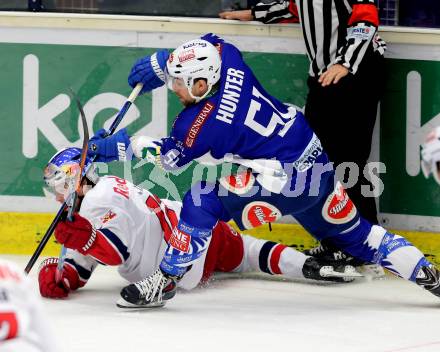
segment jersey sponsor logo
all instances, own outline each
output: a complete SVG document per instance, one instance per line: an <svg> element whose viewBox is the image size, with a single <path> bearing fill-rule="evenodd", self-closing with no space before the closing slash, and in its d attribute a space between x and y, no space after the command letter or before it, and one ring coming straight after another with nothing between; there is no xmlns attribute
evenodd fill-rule
<svg viewBox="0 0 440 352"><path fill-rule="evenodd" d="M180 63L186 62L186 61L194 59L196 56L194 52L194 49L189 49L182 52L178 55L178 59Z"/></svg>
<svg viewBox="0 0 440 352"><path fill-rule="evenodd" d="M249 229L260 226L267 223L273 222L281 217L281 212L273 205L269 203L261 201L256 201L248 204L244 209L242 215L242 222L245 228Z"/></svg>
<svg viewBox="0 0 440 352"><path fill-rule="evenodd" d="M193 260L193 256L189 255L191 256L178 256L176 260L177 263L180 264L184 264L189 262Z"/></svg>
<svg viewBox="0 0 440 352"><path fill-rule="evenodd" d="M322 146L320 141L315 134L314 134L311 140L303 152L299 159L296 160L293 165L295 169L299 172L303 172L307 170L312 167L318 157L322 154L323 150Z"/></svg>
<svg viewBox="0 0 440 352"><path fill-rule="evenodd" d="M227 190L236 194L242 195L246 193L251 189L255 182L255 178L251 171L246 171L236 175L226 176L219 179L220 184Z"/></svg>
<svg viewBox="0 0 440 352"><path fill-rule="evenodd" d="M109 178L113 178L116 183L116 187L113 187L113 191L118 194L122 195L124 198L129 199L129 189L127 185L127 181L124 179L114 176L109 176Z"/></svg>
<svg viewBox="0 0 440 352"><path fill-rule="evenodd" d="M187 147L191 147L195 141L200 131L204 124L211 114L215 107L215 105L208 101L207 101L199 113L193 121L191 126L190 127L185 140L185 144Z"/></svg>
<svg viewBox="0 0 440 352"><path fill-rule="evenodd" d="M353 28L349 28L347 32L348 32L348 38L356 39L361 40L365 40L367 41L373 36L374 32L373 28L362 26L359 23L359 26Z"/></svg>
<svg viewBox="0 0 440 352"><path fill-rule="evenodd" d="M189 252L191 237L190 235L176 228L174 228L172 234L170 238L169 243L172 247L180 251L187 253L189 253Z"/></svg>
<svg viewBox="0 0 440 352"><path fill-rule="evenodd" d="M322 209L322 215L325 220L330 223L335 224L342 224L347 223L355 217L357 213L357 209L340 182L338 182L333 192L328 196L326 201Z"/></svg>
<svg viewBox="0 0 440 352"><path fill-rule="evenodd" d="M370 32L370 28L354 28L353 30L353 34L354 33L369 34Z"/></svg>
<svg viewBox="0 0 440 352"><path fill-rule="evenodd" d="M110 210L102 217L101 218L101 222L104 224L116 217L116 213L115 213L111 210Z"/></svg>
<svg viewBox="0 0 440 352"><path fill-rule="evenodd" d="M186 224L182 222L179 224L179 228L186 232L191 234L192 233L195 231L195 228Z"/></svg>
<svg viewBox="0 0 440 352"><path fill-rule="evenodd" d="M236 111L238 102L239 102L241 92L244 79L244 72L240 70L232 68L228 68L222 96L221 96L219 108L217 112L216 119L226 123L231 124L233 120L234 116L234 112Z"/></svg>

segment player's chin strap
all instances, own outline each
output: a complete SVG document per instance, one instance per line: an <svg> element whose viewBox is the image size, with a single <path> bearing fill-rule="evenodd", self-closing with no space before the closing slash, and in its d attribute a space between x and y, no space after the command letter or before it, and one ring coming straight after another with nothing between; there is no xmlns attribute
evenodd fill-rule
<svg viewBox="0 0 440 352"><path fill-rule="evenodd" d="M209 83L207 91L203 95L199 97L200 96L194 96L192 93L192 89L188 88L188 92L191 97L192 98L196 101L194 102L197 103L204 99L205 98L210 94L212 89L212 85L210 84Z"/></svg>
<svg viewBox="0 0 440 352"><path fill-rule="evenodd" d="M218 86L217 84L211 85L213 84L208 84L208 88L206 92L201 96L200 97L192 95L192 87L193 85L190 87L187 86L188 92L191 97L192 98L196 101L194 102L197 103L206 98L210 97L216 93L217 91Z"/></svg>

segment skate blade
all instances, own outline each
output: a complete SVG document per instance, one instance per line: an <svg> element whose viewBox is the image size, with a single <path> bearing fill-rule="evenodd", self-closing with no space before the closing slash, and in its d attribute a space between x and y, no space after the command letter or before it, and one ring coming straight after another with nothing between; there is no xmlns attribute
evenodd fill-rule
<svg viewBox="0 0 440 352"><path fill-rule="evenodd" d="M160 308L164 306L166 302L165 301L159 302L153 302L146 304L139 305L128 302L124 299L120 297L116 303L116 306L123 309L145 309Z"/></svg>
<svg viewBox="0 0 440 352"><path fill-rule="evenodd" d="M324 268L321 268L320 276L324 277L334 277L346 279L352 279L361 277L365 276L358 272L357 272L355 268L351 266L346 266L344 272L339 272L334 270L330 267L325 267L326 270L321 270Z"/></svg>

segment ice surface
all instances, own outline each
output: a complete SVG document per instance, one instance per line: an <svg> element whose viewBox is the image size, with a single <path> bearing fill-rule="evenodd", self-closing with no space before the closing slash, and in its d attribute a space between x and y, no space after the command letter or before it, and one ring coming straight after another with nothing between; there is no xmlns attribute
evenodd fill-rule
<svg viewBox="0 0 440 352"><path fill-rule="evenodd" d="M232 352L239 351L258 351L273 352L279 349L286 351L333 352L355 352L440 351L440 299L412 284L400 279L388 277L384 280L367 281L363 280L348 284L313 284L301 282L289 282L269 279L243 278L234 279L216 278L207 287L188 292L181 292L163 308L139 311L124 311L115 306L120 290L126 283L112 267L99 267L86 286L64 300L44 300L45 307L65 352L83 351L104 352L119 351L210 351ZM17 262L24 268L29 257L15 256L1 256ZM37 264L30 276L36 282Z"/></svg>

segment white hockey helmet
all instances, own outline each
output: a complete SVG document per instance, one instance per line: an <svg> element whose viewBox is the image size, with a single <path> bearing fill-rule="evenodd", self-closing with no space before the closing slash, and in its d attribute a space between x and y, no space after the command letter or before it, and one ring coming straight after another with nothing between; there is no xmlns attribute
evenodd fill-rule
<svg viewBox="0 0 440 352"><path fill-rule="evenodd" d="M168 88L172 89L173 84L176 79L181 79L185 85L191 97L197 102L203 99L209 94L213 86L220 80L221 64L221 60L220 55L216 47L206 40L200 39L196 39L185 43L178 47L170 55L166 67L168 84ZM192 91L194 80L199 78L206 79L208 90L202 97L193 96Z"/></svg>
<svg viewBox="0 0 440 352"><path fill-rule="evenodd" d="M44 181L47 187L46 189L50 192L56 194L62 194L66 199L70 191L71 193L75 184L76 176L80 169L81 149L71 147L73 148L66 148L56 153L49 161L44 170ZM97 183L99 179L95 166L90 158L86 157L84 168L88 168L86 176L93 184Z"/></svg>
<svg viewBox="0 0 440 352"><path fill-rule="evenodd" d="M426 138L425 142L422 146L421 155L421 164L422 172L427 179L432 172L435 181L440 185L440 126L429 133Z"/></svg>

